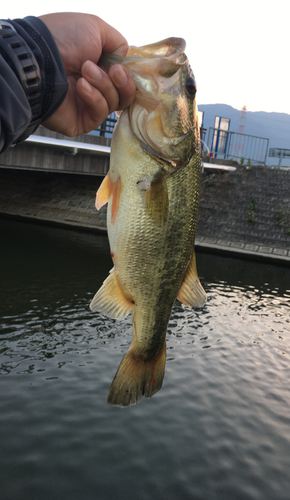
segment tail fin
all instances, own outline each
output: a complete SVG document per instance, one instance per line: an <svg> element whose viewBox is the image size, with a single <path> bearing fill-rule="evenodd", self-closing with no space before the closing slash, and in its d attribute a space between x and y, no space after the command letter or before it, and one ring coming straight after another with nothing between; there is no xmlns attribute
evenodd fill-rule
<svg viewBox="0 0 290 500"><path fill-rule="evenodd" d="M154 395L161 388L164 376L166 357L166 345L164 344L162 351L155 356L152 360L147 361L141 358L132 347L129 350L124 357L118 369L109 391L108 398L108 403L118 406L127 407L138 403L144 396L148 398Z"/></svg>

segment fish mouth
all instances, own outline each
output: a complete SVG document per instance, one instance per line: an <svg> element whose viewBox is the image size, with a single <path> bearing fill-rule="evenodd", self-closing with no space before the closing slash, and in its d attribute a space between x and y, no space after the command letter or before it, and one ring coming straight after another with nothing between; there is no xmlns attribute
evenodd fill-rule
<svg viewBox="0 0 290 500"><path fill-rule="evenodd" d="M172 37L155 43L140 47L130 46L126 57L113 54L103 54L98 65L107 72L113 64L121 64L128 72L135 82L137 88L135 101L128 110L131 129L134 135L140 142L142 148L150 154L166 162L165 168L169 170L180 167L187 163L196 151L195 126L189 121L186 105L180 95L182 84L182 75L191 72L185 51L186 43L184 39ZM169 117L171 113L175 116L175 127ZM182 116L177 124L177 112Z"/></svg>
<svg viewBox="0 0 290 500"><path fill-rule="evenodd" d="M131 56L135 54L145 58L147 57L151 58L154 57L158 58L165 57L178 57L181 53L184 54L186 46L186 41L182 38L171 37L154 43L139 47L134 46L130 46L126 57Z"/></svg>
<svg viewBox="0 0 290 500"><path fill-rule="evenodd" d="M142 92L154 91L152 80L154 81L154 75L159 76L168 77L172 76L187 62L187 58L184 52L186 47L185 39L172 37L155 43L140 47L130 46L126 56L121 56L114 54L107 54L103 53L98 64L106 73L114 64L120 64L124 66L135 82L138 90Z"/></svg>

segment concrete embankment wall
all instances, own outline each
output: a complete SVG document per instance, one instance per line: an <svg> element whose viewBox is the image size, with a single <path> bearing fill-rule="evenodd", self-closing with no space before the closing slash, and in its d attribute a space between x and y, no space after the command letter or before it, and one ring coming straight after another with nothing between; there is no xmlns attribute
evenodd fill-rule
<svg viewBox="0 0 290 500"><path fill-rule="evenodd" d="M202 186L200 200L200 213L198 229L198 233L204 237L211 237L228 240L235 242L244 241L249 243L290 249L290 171L273 169L265 167L252 167L250 171L245 167L240 167L233 173L223 174L219 172L215 174L205 174L202 179Z"/></svg>
<svg viewBox="0 0 290 500"><path fill-rule="evenodd" d="M204 173L202 178L199 219L197 231L197 243L203 246L240 248L246 251L258 251L262 254L273 253L290 259L290 171L281 171L258 167L254 167L248 171L244 168L239 168L235 173ZM106 230L106 207L97 212L94 206L95 194L103 178L95 176L90 176L24 171L0 168L0 214L21 217L93 230Z"/></svg>
<svg viewBox="0 0 290 500"><path fill-rule="evenodd" d="M96 176L72 175L68 174L33 171L6 169L0 169L0 214L8 215L59 224L78 227L106 231L106 210L104 206L99 212L95 208L95 197L97 189L102 181L102 177Z"/></svg>

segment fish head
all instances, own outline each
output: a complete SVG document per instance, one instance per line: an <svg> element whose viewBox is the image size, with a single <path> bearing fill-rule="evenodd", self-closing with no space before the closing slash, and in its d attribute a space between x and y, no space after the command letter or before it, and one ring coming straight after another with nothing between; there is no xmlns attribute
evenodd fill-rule
<svg viewBox="0 0 290 500"><path fill-rule="evenodd" d="M102 56L101 65L106 70L110 65L118 63L123 65L136 83L136 98L129 108L130 125L133 133L147 152L165 161L168 165L168 170L179 168L183 165L187 164L192 155L199 150L199 138L198 115L196 101L196 82L185 52L186 42L181 38L169 38L163 41L141 47L130 47L126 57L111 55Z"/></svg>

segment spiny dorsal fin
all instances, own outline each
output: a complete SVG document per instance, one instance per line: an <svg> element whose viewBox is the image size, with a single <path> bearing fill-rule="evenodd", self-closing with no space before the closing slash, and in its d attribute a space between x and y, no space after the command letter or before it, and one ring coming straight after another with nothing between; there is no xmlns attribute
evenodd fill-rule
<svg viewBox="0 0 290 500"><path fill-rule="evenodd" d="M207 299L206 294L201 284L197 274L196 263L195 252L193 251L192 257L187 269L183 282L176 298L186 306L191 307L202 307L205 303Z"/></svg>
<svg viewBox="0 0 290 500"><path fill-rule="evenodd" d="M122 319L130 313L132 306L132 302L126 298L123 292L117 276L115 268L113 268L101 287L96 294L93 299L90 305L90 309L94 312L100 312L105 315L111 317L115 319Z"/></svg>

